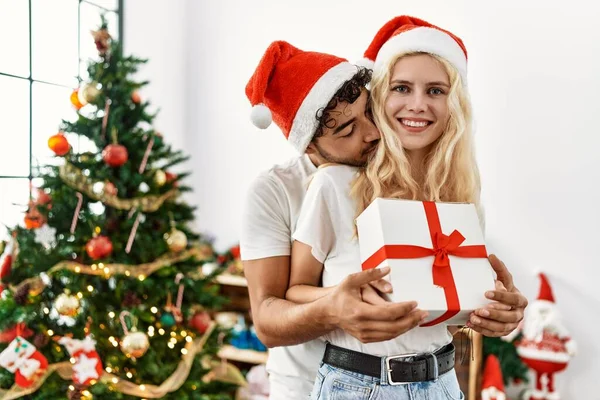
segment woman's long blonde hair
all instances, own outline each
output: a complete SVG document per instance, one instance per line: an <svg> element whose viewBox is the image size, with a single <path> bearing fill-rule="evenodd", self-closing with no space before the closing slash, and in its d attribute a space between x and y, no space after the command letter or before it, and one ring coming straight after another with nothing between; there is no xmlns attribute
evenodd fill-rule
<svg viewBox="0 0 600 400"><path fill-rule="evenodd" d="M444 59L435 55L425 53L437 60L445 69L449 77L451 86L448 96L449 118L443 133L433 145L431 150L424 160L425 180L421 186L415 179L407 155L385 112L385 104L390 92L390 84L391 74L396 63L400 58L423 53L405 53L392 59L382 73L373 75L371 86L371 102L375 122L381 133L381 142L373 157L365 168L361 169L352 187L352 195L357 201L357 216L377 197L409 199L424 201L451 202L463 202L474 203L479 211L480 177L474 154L474 141L472 131L472 113L467 91L456 68Z"/></svg>

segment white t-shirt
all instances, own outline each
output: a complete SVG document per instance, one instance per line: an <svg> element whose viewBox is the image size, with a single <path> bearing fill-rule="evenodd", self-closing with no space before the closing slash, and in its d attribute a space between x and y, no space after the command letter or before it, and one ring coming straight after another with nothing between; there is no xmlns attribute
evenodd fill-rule
<svg viewBox="0 0 600 400"><path fill-rule="evenodd" d="M275 166L258 177L250 187L245 206L240 244L242 260L253 260L277 256L291 256L291 235L295 228L305 194L307 179L317 170L308 157L304 155L281 165ZM306 399L309 395L324 352L324 341L314 340L300 345L284 347L277 347L269 349L267 369L271 376L278 375L270 382L286 382L289 392L279 397L290 399ZM272 389L272 398L275 398L274 394Z"/></svg>
<svg viewBox="0 0 600 400"><path fill-rule="evenodd" d="M292 238L312 247L312 255L324 265L322 280L324 287L337 285L349 274L361 271L361 265L358 241L354 231L356 212L356 203L350 196L351 184L356 175L357 168L348 166L336 165L319 169L312 179L305 197L301 213ZM379 356L394 355L433 351L451 342L453 338L443 323L432 327L417 327L389 341L365 344L340 329L333 331L323 337L337 346Z"/></svg>

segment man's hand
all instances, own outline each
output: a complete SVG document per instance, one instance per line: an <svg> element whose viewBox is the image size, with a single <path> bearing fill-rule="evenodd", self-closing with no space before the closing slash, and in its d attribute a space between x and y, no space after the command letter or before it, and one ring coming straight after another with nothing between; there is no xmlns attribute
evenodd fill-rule
<svg viewBox="0 0 600 400"><path fill-rule="evenodd" d="M416 308L417 302L391 303L381 299L381 302L374 300L375 304L368 304L364 298L369 291L369 284L380 280L389 273L389 267L368 270L350 275L321 300L327 300L330 305L330 310L333 323L337 326L364 343L383 341L392 339L404 333L417 326L427 317L428 313Z"/></svg>
<svg viewBox="0 0 600 400"><path fill-rule="evenodd" d="M519 323L523 318L524 314L524 310L528 304L527 300L514 285L512 276L503 262L494 255L490 255L489 258L491 265L497 275L496 286L496 290L486 292L486 297L495 301L483 308L477 309L471 314L470 319L467 323L468 327L489 337L497 337L504 336L516 329Z"/></svg>

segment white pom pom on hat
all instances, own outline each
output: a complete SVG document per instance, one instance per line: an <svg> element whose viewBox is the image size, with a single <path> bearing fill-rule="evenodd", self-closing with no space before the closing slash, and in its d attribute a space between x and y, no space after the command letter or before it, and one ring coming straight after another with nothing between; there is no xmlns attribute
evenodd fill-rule
<svg viewBox="0 0 600 400"><path fill-rule="evenodd" d="M369 59L365 57L363 57L355 62L354 64L359 67L363 67L372 70L374 66L374 61Z"/></svg>
<svg viewBox="0 0 600 400"><path fill-rule="evenodd" d="M254 106L252 108L250 117L253 124L260 129L266 129L271 125L272 121L272 114L269 108L265 105L261 103Z"/></svg>

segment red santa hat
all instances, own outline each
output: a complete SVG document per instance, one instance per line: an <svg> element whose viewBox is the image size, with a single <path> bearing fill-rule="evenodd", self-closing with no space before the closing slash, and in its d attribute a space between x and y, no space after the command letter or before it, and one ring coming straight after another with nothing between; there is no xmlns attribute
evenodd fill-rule
<svg viewBox="0 0 600 400"><path fill-rule="evenodd" d="M555 302L553 294L552 289L547 278L545 274L540 272L539 274L540 280L540 288L538 296L538 300L544 300L553 303Z"/></svg>
<svg viewBox="0 0 600 400"><path fill-rule="evenodd" d="M373 40L365 52L363 60L359 64L373 69L375 75L399 54L410 52L422 52L436 55L442 57L456 67L460 74L463 81L466 85L467 71L467 51L461 39L450 32L417 18L403 15L396 17L389 21L378 31Z"/></svg>
<svg viewBox="0 0 600 400"><path fill-rule="evenodd" d="M506 396L504 390L503 378L499 361L494 355L489 355L486 360L482 380L482 385L481 400L505 400Z"/></svg>
<svg viewBox="0 0 600 400"><path fill-rule="evenodd" d="M325 108L336 92L357 73L358 69L346 60L329 54L303 51L284 41L276 41L269 46L246 87L246 94L252 106L251 119L254 125L264 130L274 121L283 132L286 138L300 153L304 153L318 126L317 113L319 109Z"/></svg>

